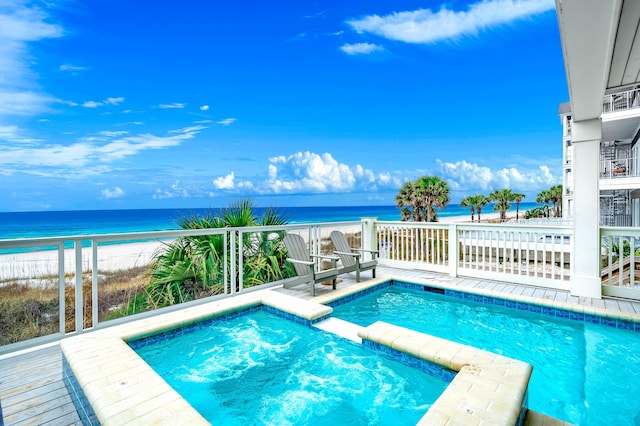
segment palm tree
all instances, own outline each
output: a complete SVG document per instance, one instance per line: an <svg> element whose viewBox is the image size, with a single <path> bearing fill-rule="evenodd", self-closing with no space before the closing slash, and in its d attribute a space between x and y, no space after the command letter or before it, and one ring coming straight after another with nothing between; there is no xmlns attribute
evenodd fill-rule
<svg viewBox="0 0 640 426"><path fill-rule="evenodd" d="M471 216L471 220L472 224L474 222L475 206L476 205L472 204L471 199L472 196L467 196L467 197L461 200L460 206L463 208L470 208Z"/></svg>
<svg viewBox="0 0 640 426"><path fill-rule="evenodd" d="M537 194L536 202L539 203L543 203L545 204L544 209L544 217L549 217L548 204L551 200L551 194L549 190L543 190Z"/></svg>
<svg viewBox="0 0 640 426"><path fill-rule="evenodd" d="M415 184L417 189L417 198L421 201L420 206L422 210L422 218L427 222L437 222L437 209L444 209L449 201L449 189L447 183L442 179L436 176L423 176L417 180ZM426 206L426 213L424 210Z"/></svg>
<svg viewBox="0 0 640 426"><path fill-rule="evenodd" d="M500 210L500 221L502 222L506 221L506 211L512 207L509 203L515 200L515 194L509 189L503 189L499 190L496 190L489 194L489 200L497 203L494 207L494 210Z"/></svg>
<svg viewBox="0 0 640 426"><path fill-rule="evenodd" d="M489 204L490 200L485 196L481 194L471 196L471 202L475 207L478 214L478 222L482 221L481 220L481 214L482 208L488 204Z"/></svg>
<svg viewBox="0 0 640 426"><path fill-rule="evenodd" d="M396 205L400 208L401 212L401 221L418 221L420 220L418 212L415 208L415 193L414 186L412 182L405 182L395 199L396 201Z"/></svg>
<svg viewBox="0 0 640 426"><path fill-rule="evenodd" d="M519 205L526 196L525 194L519 193L514 193L514 200L516 204L516 220L520 219L519 218Z"/></svg>
<svg viewBox="0 0 640 426"><path fill-rule="evenodd" d="M481 219L481 212L483 207L487 205L489 201L487 197L481 194L474 195L468 196L461 201L461 207L470 207L471 211L471 222L475 221L474 220L474 211L477 211L478 215L478 223Z"/></svg>
<svg viewBox="0 0 640 426"><path fill-rule="evenodd" d="M433 222L437 221L437 214L436 209L444 209L449 201L449 189L447 183L437 176L424 176L419 178L414 182L406 182L400 190L396 198L396 205L401 208L401 212L402 220L407 220Z"/></svg>
<svg viewBox="0 0 640 426"><path fill-rule="evenodd" d="M561 184L550 187L549 191L548 189L550 201L551 203L552 201L554 213L554 217L562 217L562 204L563 188Z"/></svg>

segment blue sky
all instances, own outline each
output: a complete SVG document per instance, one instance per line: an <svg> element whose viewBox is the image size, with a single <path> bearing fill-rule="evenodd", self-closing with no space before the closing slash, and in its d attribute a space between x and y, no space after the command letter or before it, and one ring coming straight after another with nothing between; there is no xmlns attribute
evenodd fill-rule
<svg viewBox="0 0 640 426"><path fill-rule="evenodd" d="M558 104L568 99L554 0L476 0L264 2L240 0L231 2L191 1L38 1L0 0L0 211L197 207L218 207L241 197L253 198L259 205L287 206L392 204L402 183L430 173L448 180L453 203L468 195L506 188L525 193L529 202L541 190L561 182L561 127L557 113Z"/></svg>

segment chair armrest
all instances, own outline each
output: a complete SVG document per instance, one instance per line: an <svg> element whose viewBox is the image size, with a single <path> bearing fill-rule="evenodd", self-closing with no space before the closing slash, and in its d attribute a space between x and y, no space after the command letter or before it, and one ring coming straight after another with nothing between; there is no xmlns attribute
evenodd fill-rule
<svg viewBox="0 0 640 426"><path fill-rule="evenodd" d="M333 253L341 255L347 255L355 257L360 257L361 255L360 253L344 252L338 251L334 251Z"/></svg>
<svg viewBox="0 0 640 426"><path fill-rule="evenodd" d="M299 260L290 258L287 258L286 260L292 263L296 263L305 265L309 266L313 266L314 264L314 262L310 261Z"/></svg>
<svg viewBox="0 0 640 426"><path fill-rule="evenodd" d="M361 249L351 249L355 251L366 252L372 253L379 254L379 250L375 250Z"/></svg>
<svg viewBox="0 0 640 426"><path fill-rule="evenodd" d="M317 258L324 259L335 260L335 261L339 260L339 258L335 256L325 255L311 255L312 258Z"/></svg>

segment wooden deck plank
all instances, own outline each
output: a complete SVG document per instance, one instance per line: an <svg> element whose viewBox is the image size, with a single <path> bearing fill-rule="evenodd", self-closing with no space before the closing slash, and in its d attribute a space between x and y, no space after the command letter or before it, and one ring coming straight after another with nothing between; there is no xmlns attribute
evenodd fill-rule
<svg viewBox="0 0 640 426"><path fill-rule="evenodd" d="M636 313L632 306L631 302L624 300L618 300L618 304L619 308L622 312L632 313Z"/></svg>
<svg viewBox="0 0 640 426"><path fill-rule="evenodd" d="M554 301L560 302L567 303L568 299L568 295L566 292L560 291L556 291Z"/></svg>

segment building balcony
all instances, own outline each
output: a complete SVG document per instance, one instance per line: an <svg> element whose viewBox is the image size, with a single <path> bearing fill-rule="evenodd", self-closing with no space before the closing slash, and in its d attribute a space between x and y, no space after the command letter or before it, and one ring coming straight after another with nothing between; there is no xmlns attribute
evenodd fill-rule
<svg viewBox="0 0 640 426"><path fill-rule="evenodd" d="M600 179L613 179L633 177L640 177L640 169L639 165L640 158L626 158L610 160L605 160L600 162Z"/></svg>
<svg viewBox="0 0 640 426"><path fill-rule="evenodd" d="M640 87L632 90L605 95L603 102L603 106L602 113L610 113L622 111L636 108L640 108Z"/></svg>

